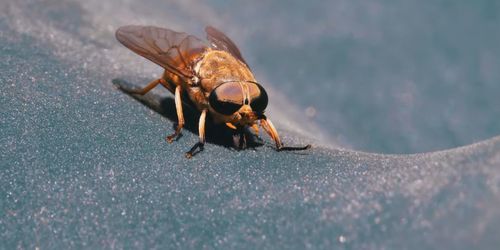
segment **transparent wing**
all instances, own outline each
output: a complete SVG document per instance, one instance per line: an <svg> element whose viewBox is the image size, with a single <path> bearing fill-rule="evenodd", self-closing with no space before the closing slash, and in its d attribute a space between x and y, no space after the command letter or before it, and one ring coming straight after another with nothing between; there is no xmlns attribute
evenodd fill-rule
<svg viewBox="0 0 500 250"><path fill-rule="evenodd" d="M207 34L207 39L211 42L213 47L216 49L223 50L228 52L245 64L248 66L246 62L243 58L241 52L231 39L227 37L224 33L211 26L206 26L205 30Z"/></svg>
<svg viewBox="0 0 500 250"><path fill-rule="evenodd" d="M194 76L193 66L193 62L197 61L208 48L206 43L191 35L153 26L138 26L132 25L120 27L116 32L116 37L122 44L136 53L150 60L163 67L167 70L183 78L190 78Z"/></svg>

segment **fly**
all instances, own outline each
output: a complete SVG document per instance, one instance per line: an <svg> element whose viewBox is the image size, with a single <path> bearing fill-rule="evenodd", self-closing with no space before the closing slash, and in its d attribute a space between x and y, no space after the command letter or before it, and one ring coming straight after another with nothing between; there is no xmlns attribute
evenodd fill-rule
<svg viewBox="0 0 500 250"><path fill-rule="evenodd" d="M208 44L192 35L152 26L139 26L131 25L120 27L116 32L116 37L119 42L136 53L152 61L165 69L161 78L154 80L141 89L132 89L122 86L118 86L123 90L131 94L144 95L159 84L163 86L174 94L176 110L178 121L175 132L167 136L166 140L171 143L178 137L185 123L182 108L182 98L187 96L195 108L201 112L199 120L199 141L186 153L186 157L191 158L197 149L203 150L205 142L205 124L209 113L214 123L222 123L232 129L240 129L251 126L257 133L259 124L275 142L277 151L306 150L312 146L308 145L301 147L287 147L283 145L276 129L268 117L264 114L268 103L268 96L264 88L257 82L237 46L222 32L209 26L205 29L207 34Z"/></svg>

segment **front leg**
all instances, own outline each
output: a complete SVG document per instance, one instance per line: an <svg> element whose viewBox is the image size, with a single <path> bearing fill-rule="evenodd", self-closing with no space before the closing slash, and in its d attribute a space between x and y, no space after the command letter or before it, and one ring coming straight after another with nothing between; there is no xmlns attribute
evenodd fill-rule
<svg viewBox="0 0 500 250"><path fill-rule="evenodd" d="M272 123L267 117L263 116L263 118L259 121L261 121L261 125L263 128L269 135L274 141L276 145L276 150L279 151L290 151L305 150L310 148L311 146L310 144L302 147L291 147L287 146L287 147L283 146L277 131Z"/></svg>
<svg viewBox="0 0 500 250"><path fill-rule="evenodd" d="M277 131L271 121L266 117L262 119L261 120L261 125L262 127L268 134L273 140L275 142L277 150L279 151L283 146L280 139Z"/></svg>
<svg viewBox="0 0 500 250"><path fill-rule="evenodd" d="M166 137L166 140L170 143L172 143L174 139L176 139L180 134L185 122L184 119L182 107L181 92L181 86L177 86L175 90L175 103L178 120L177 128L176 129L174 133Z"/></svg>

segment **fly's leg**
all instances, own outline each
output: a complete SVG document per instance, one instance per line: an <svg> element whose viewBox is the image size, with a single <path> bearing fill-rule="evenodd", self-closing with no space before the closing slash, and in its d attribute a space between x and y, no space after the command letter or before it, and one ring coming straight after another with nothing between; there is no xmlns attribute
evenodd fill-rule
<svg viewBox="0 0 500 250"><path fill-rule="evenodd" d="M245 132L244 127L240 127L239 130L239 149L242 150L246 148L247 146L247 140Z"/></svg>
<svg viewBox="0 0 500 250"><path fill-rule="evenodd" d="M181 96L181 86L177 86L175 90L175 101L176 111L178 119L178 122L177 127L174 133L166 137L166 140L170 143L172 143L174 139L176 139L179 135L185 123L183 114Z"/></svg>
<svg viewBox="0 0 500 250"><path fill-rule="evenodd" d="M279 151L291 151L304 150L308 149L312 146L311 145L307 145L302 147L284 147L280 139L277 131L272 123L267 117L262 117L264 118L259 121L261 121L261 125L263 128L269 135L274 141L276 145L276 150Z"/></svg>
<svg viewBox="0 0 500 250"><path fill-rule="evenodd" d="M141 89L135 89L122 85L117 85L121 90L129 94L132 94L143 95L149 92L150 91L159 84L161 84L167 88L168 90L169 86L166 80L161 78L159 79L158 79L151 81L148 85Z"/></svg>
<svg viewBox="0 0 500 250"><path fill-rule="evenodd" d="M260 123L262 127L267 133L274 141L276 145L277 150L279 151L283 146L280 139L277 131L270 120L267 118L263 118L265 119L261 119L261 123Z"/></svg>
<svg viewBox="0 0 500 250"><path fill-rule="evenodd" d="M207 110L205 110L207 109L203 110L200 116L199 123L199 142L198 142L185 154L186 158L191 158L195 153L196 149L200 148L200 152L203 151L205 142L205 125Z"/></svg>

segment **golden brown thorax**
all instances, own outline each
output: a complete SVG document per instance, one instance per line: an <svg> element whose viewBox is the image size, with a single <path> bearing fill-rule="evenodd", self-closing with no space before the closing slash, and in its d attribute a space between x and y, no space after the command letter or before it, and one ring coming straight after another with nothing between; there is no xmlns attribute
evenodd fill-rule
<svg viewBox="0 0 500 250"><path fill-rule="evenodd" d="M223 82L228 81L255 81L254 76L246 65L235 58L230 54L228 52L216 50L209 50L200 62L198 74L201 80L201 86L204 92L209 93Z"/></svg>

